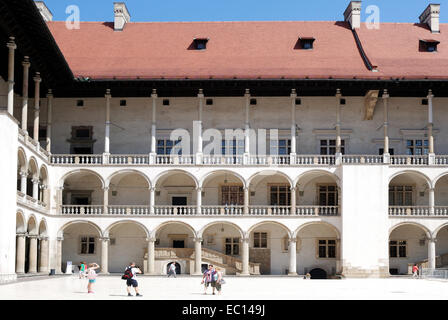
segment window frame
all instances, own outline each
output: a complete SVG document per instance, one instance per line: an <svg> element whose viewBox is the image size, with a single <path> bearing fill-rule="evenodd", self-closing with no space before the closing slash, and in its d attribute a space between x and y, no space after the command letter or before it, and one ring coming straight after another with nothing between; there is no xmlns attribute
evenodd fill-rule
<svg viewBox="0 0 448 320"><path fill-rule="evenodd" d="M97 253L97 236L93 235L79 235L78 244L78 251L79 255L87 256L96 255ZM82 239L84 238L87 238L86 247L87 245L87 252L85 253L82 252L82 247L83 243ZM89 253L88 251L89 251L90 238L93 238L93 253Z"/></svg>
<svg viewBox="0 0 448 320"><path fill-rule="evenodd" d="M338 239L336 238L324 238L320 237L316 239L315 243L316 247L316 259L323 260L323 259L327 259L332 260L337 259L338 255L338 242L337 244ZM321 246L320 241L325 241L325 257L321 257L320 254L320 248ZM334 247L334 257L330 257L329 254L329 247ZM334 244L329 245L329 241L334 241Z"/></svg>
<svg viewBox="0 0 448 320"><path fill-rule="evenodd" d="M268 249L270 248L269 243L269 232L261 230L259 231L253 232L252 239L252 244L253 244L252 248L255 249ZM256 239L256 234L260 234L261 237L261 234L266 234L266 247L261 246L262 242L262 238ZM256 242L256 240L259 240L260 242L260 246L255 246Z"/></svg>
<svg viewBox="0 0 448 320"><path fill-rule="evenodd" d="M389 240L389 258L406 259L408 258L408 241L406 240L400 239L402 240L396 240L393 239ZM391 253L391 248L392 246L396 247L396 256L392 256ZM401 256L400 246L405 248L405 256ZM393 242L395 242L395 244L390 244ZM402 244L404 241L404 245Z"/></svg>

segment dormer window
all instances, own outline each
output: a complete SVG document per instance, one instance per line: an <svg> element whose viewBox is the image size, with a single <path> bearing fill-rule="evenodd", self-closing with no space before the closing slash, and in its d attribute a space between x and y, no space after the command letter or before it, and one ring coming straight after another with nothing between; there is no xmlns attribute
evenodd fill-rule
<svg viewBox="0 0 448 320"><path fill-rule="evenodd" d="M418 51L425 52L437 52L437 47L440 42L436 40L424 39L425 40L420 40L419 45L420 50Z"/></svg>
<svg viewBox="0 0 448 320"><path fill-rule="evenodd" d="M193 41L193 46L195 50L205 50L206 48L207 43L209 39L207 38L195 38Z"/></svg>
<svg viewBox="0 0 448 320"><path fill-rule="evenodd" d="M300 37L298 41L298 49L307 50L312 50L314 46L314 44L315 38L311 37Z"/></svg>

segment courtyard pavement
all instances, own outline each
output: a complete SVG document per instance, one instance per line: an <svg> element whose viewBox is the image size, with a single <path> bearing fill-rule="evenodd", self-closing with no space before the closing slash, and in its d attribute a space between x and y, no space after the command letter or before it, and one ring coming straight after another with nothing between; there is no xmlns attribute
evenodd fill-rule
<svg viewBox="0 0 448 320"><path fill-rule="evenodd" d="M128 297L126 293L125 281L121 280L119 274L110 276L99 276L95 285L93 294L87 294L87 280L81 280L74 276L65 276L21 279L17 282L0 285L0 300L118 300L122 299L177 300L281 300L314 300L318 299L339 300L351 299L360 300L368 299L405 300L422 300L431 299L444 300L448 299L448 281L427 280L404 278L372 279L314 280L306 280L296 277L247 277L227 276L222 296L212 296L210 287L207 295L203 295L203 287L200 283L201 277L182 276L175 278L139 276L138 280L140 289L143 297Z"/></svg>

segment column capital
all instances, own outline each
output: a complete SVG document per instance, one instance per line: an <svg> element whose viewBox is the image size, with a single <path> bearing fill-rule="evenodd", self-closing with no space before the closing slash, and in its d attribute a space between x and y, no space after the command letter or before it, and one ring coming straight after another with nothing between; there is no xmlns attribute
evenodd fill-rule
<svg viewBox="0 0 448 320"><path fill-rule="evenodd" d="M336 92L336 96L335 94L336 98L341 98L342 94L341 93L341 89L337 89Z"/></svg>
<svg viewBox="0 0 448 320"><path fill-rule="evenodd" d="M7 46L8 48L13 50L17 49L17 46L15 42L15 37L9 37L9 42L8 40Z"/></svg>
<svg viewBox="0 0 448 320"><path fill-rule="evenodd" d="M297 243L298 239L297 241L297 237L291 238L290 236L288 239L288 243Z"/></svg>
<svg viewBox="0 0 448 320"><path fill-rule="evenodd" d="M151 97L153 98L157 98L158 96L157 91L158 90L154 88L153 90L152 88Z"/></svg>
<svg viewBox="0 0 448 320"><path fill-rule="evenodd" d="M107 98L111 98L111 90L110 89L106 89L105 97Z"/></svg>
<svg viewBox="0 0 448 320"><path fill-rule="evenodd" d="M105 192L109 190L109 186L105 186L103 189L104 192L105 190Z"/></svg>
<svg viewBox="0 0 448 320"><path fill-rule="evenodd" d="M64 237L62 235L61 237L57 237L56 240L61 242L64 241Z"/></svg>
<svg viewBox="0 0 448 320"><path fill-rule="evenodd" d="M290 97L295 99L296 97L297 99L297 94L296 89L292 89L291 92Z"/></svg>
<svg viewBox="0 0 448 320"><path fill-rule="evenodd" d="M437 242L437 238L431 237L427 239L429 242L432 242L436 243Z"/></svg>
<svg viewBox="0 0 448 320"><path fill-rule="evenodd" d="M154 237L148 237L150 238L146 238L147 243L148 242L152 242L155 243L156 242L156 238Z"/></svg>
<svg viewBox="0 0 448 320"><path fill-rule="evenodd" d="M203 188L201 187L197 187L196 190L198 192L202 192L203 190Z"/></svg>
<svg viewBox="0 0 448 320"><path fill-rule="evenodd" d="M33 184L38 184L39 183L39 179L37 178L32 178L32 180L31 180Z"/></svg>
<svg viewBox="0 0 448 320"><path fill-rule="evenodd" d="M434 98L434 96L431 89L429 89L428 92L427 98L430 99Z"/></svg>
<svg viewBox="0 0 448 320"><path fill-rule="evenodd" d="M240 238L240 243L244 244L245 243L249 243L249 239L250 241L249 237L243 237L245 238Z"/></svg>
<svg viewBox="0 0 448 320"><path fill-rule="evenodd" d="M194 240L194 242L202 242L203 240L203 238L201 237L195 237Z"/></svg>
<svg viewBox="0 0 448 320"><path fill-rule="evenodd" d="M149 186L149 190L152 192L155 192L156 191L156 187L151 186L150 188Z"/></svg>
<svg viewBox="0 0 448 320"><path fill-rule="evenodd" d="M110 238L108 237L100 237L99 240L103 241L101 242L106 242L110 241Z"/></svg>
<svg viewBox="0 0 448 320"><path fill-rule="evenodd" d="M384 89L383 92L382 99L386 99L390 98L390 96L387 89Z"/></svg>
<svg viewBox="0 0 448 320"><path fill-rule="evenodd" d="M245 94L243 95L247 98L249 98L251 96L250 91L249 89L245 89Z"/></svg>
<svg viewBox="0 0 448 320"><path fill-rule="evenodd" d="M47 236L44 236L40 237L40 240L43 241L48 241L49 239L49 237Z"/></svg>
<svg viewBox="0 0 448 320"><path fill-rule="evenodd" d="M17 238L18 237L22 237L25 238L27 235L26 231L25 233L16 233Z"/></svg>
<svg viewBox="0 0 448 320"><path fill-rule="evenodd" d="M28 175L29 174L25 171L20 171L19 175L22 177L27 177Z"/></svg>
<svg viewBox="0 0 448 320"><path fill-rule="evenodd" d="M42 80L40 74L40 72L36 72L34 77L33 78L34 82L36 83L40 83Z"/></svg>
<svg viewBox="0 0 448 320"><path fill-rule="evenodd" d="M39 235L32 235L28 234L28 238L33 239L37 239L35 240L39 239Z"/></svg>
<svg viewBox="0 0 448 320"><path fill-rule="evenodd" d="M47 97L50 98L54 97L53 96L53 94L52 89L48 89Z"/></svg>
<svg viewBox="0 0 448 320"><path fill-rule="evenodd" d="M201 98L205 98L204 97L203 89L199 89L197 97L201 99Z"/></svg>
<svg viewBox="0 0 448 320"><path fill-rule="evenodd" d="M295 191L293 192L297 191L298 187L296 186L292 186L294 187L290 187L290 191Z"/></svg>
<svg viewBox="0 0 448 320"><path fill-rule="evenodd" d="M28 56L24 56L24 60L23 60L22 65L24 68L28 68L32 65L31 64L29 60L29 57Z"/></svg>

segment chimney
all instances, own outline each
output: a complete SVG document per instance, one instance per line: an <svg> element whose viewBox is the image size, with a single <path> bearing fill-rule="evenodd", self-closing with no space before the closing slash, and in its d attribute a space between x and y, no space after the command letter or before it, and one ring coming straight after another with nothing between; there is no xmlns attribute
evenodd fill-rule
<svg viewBox="0 0 448 320"><path fill-rule="evenodd" d="M45 22L47 22L52 21L53 17L53 15L44 2L45 1L35 1L35 4L43 18Z"/></svg>
<svg viewBox="0 0 448 320"><path fill-rule="evenodd" d="M359 29L361 25L361 1L351 1L344 13L344 21L349 22L352 29Z"/></svg>
<svg viewBox="0 0 448 320"><path fill-rule="evenodd" d="M428 6L420 16L419 19L420 19L420 23L427 24L431 30L432 33L440 33L439 24L440 8L440 4L429 4Z"/></svg>
<svg viewBox="0 0 448 320"><path fill-rule="evenodd" d="M128 10L125 3L123 2L114 2L114 30L117 31L122 31L127 23L129 23L131 18Z"/></svg>

